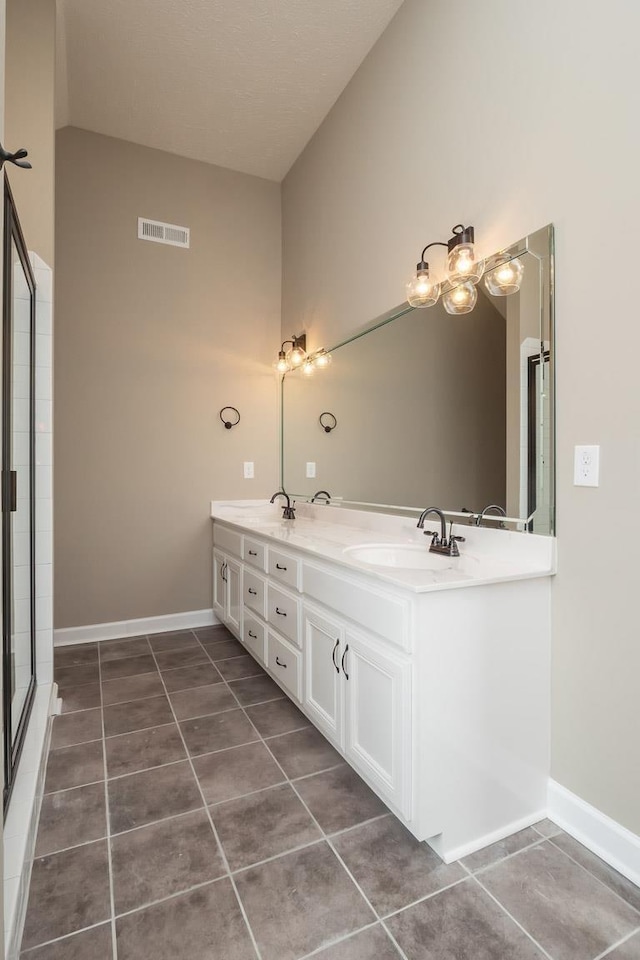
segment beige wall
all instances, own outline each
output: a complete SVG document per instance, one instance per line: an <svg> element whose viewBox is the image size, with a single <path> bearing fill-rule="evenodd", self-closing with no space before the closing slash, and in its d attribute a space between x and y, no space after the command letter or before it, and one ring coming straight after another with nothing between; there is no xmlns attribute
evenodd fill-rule
<svg viewBox="0 0 640 960"><path fill-rule="evenodd" d="M27 148L33 169L23 170L9 164L6 167L28 249L35 252L50 266L54 266L54 150L55 0L6 0L6 54L4 147L13 151L21 147Z"/></svg>
<svg viewBox="0 0 640 960"><path fill-rule="evenodd" d="M640 329L620 267L620 232L638 216L640 135L637 123L637 38L640 31L640 5L615 0L606 7L573 0L493 0L490 5L471 0L407 0L284 182L283 199L284 259L284 331L307 327L317 345L333 341L397 303L423 243L447 236L453 223L472 222L485 249L492 252L552 221L557 227L557 436L559 572L554 584L553 713L552 777L629 828L640 834L640 733L637 703L640 651L636 597L640 514L628 507L637 502L640 467L640 393L637 376ZM572 485L573 444L601 443L601 486L596 490Z"/></svg>
<svg viewBox="0 0 640 960"><path fill-rule="evenodd" d="M276 383L271 366L280 323L280 187L274 183L72 128L64 128L57 137L55 404L55 543L57 628L211 608L211 536L208 502L213 498L267 496L277 488L277 426ZM191 227L190 250L137 240L138 215ZM241 411L242 423L231 431L224 430L217 413L229 403ZM256 480L242 480L242 460L255 461Z"/></svg>

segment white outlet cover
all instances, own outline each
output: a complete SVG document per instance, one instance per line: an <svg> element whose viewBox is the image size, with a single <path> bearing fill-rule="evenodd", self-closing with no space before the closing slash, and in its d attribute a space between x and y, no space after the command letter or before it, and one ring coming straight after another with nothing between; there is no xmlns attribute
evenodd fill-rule
<svg viewBox="0 0 640 960"><path fill-rule="evenodd" d="M574 449L574 485L578 486L599 487L599 461L600 449L599 445L576 445Z"/></svg>
<svg viewBox="0 0 640 960"><path fill-rule="evenodd" d="M316 462L306 462L306 478L316 478Z"/></svg>
<svg viewBox="0 0 640 960"><path fill-rule="evenodd" d="M243 473L244 479L254 479L255 474L254 473L254 462L247 462L249 461L243 463Z"/></svg>

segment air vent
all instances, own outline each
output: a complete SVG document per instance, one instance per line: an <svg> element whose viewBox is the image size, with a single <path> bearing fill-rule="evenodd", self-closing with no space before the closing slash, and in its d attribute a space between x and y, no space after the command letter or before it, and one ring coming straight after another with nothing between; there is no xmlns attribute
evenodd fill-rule
<svg viewBox="0 0 640 960"><path fill-rule="evenodd" d="M138 238L141 239L185 248L189 248L190 244L190 232L189 228L142 218L138 218Z"/></svg>

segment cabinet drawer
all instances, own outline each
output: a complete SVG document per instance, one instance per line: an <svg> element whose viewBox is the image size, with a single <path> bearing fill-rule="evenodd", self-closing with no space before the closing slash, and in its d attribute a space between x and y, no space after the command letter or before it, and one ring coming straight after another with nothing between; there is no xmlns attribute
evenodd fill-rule
<svg viewBox="0 0 640 960"><path fill-rule="evenodd" d="M245 607L243 622L242 641L249 651L263 664L266 662L265 651L266 626L254 616L252 612Z"/></svg>
<svg viewBox="0 0 640 960"><path fill-rule="evenodd" d="M244 540L244 558L245 562L262 571L266 571L266 558L267 552L266 545L258 541L245 537Z"/></svg>
<svg viewBox="0 0 640 960"><path fill-rule="evenodd" d="M220 551L233 554L239 558L242 556L242 535L238 532L216 522L214 522L213 529L213 534L214 546Z"/></svg>
<svg viewBox="0 0 640 960"><path fill-rule="evenodd" d="M245 567L244 573L243 592L244 604L264 619L266 619L266 580Z"/></svg>
<svg viewBox="0 0 640 960"><path fill-rule="evenodd" d="M299 589L299 579L300 561L297 559L285 553L270 548L268 558L268 573L275 579L295 589Z"/></svg>
<svg viewBox="0 0 640 960"><path fill-rule="evenodd" d="M299 702L301 698L301 653L293 648L289 643L269 631L268 640L267 666L282 685Z"/></svg>
<svg viewBox="0 0 640 960"><path fill-rule="evenodd" d="M299 599L269 583L268 588L267 620L276 630L297 645L300 645L299 621L300 617L300 603Z"/></svg>

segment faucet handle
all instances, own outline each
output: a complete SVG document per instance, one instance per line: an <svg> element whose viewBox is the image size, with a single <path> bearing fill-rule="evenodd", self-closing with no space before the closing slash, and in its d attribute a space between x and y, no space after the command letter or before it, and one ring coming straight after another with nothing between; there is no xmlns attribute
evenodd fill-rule
<svg viewBox="0 0 640 960"><path fill-rule="evenodd" d="M430 536L438 540L439 536L440 535L436 532L438 531L427 530L423 530L423 534L427 536Z"/></svg>
<svg viewBox="0 0 640 960"><path fill-rule="evenodd" d="M450 538L450 542L465 542L467 539L463 536L451 535Z"/></svg>

